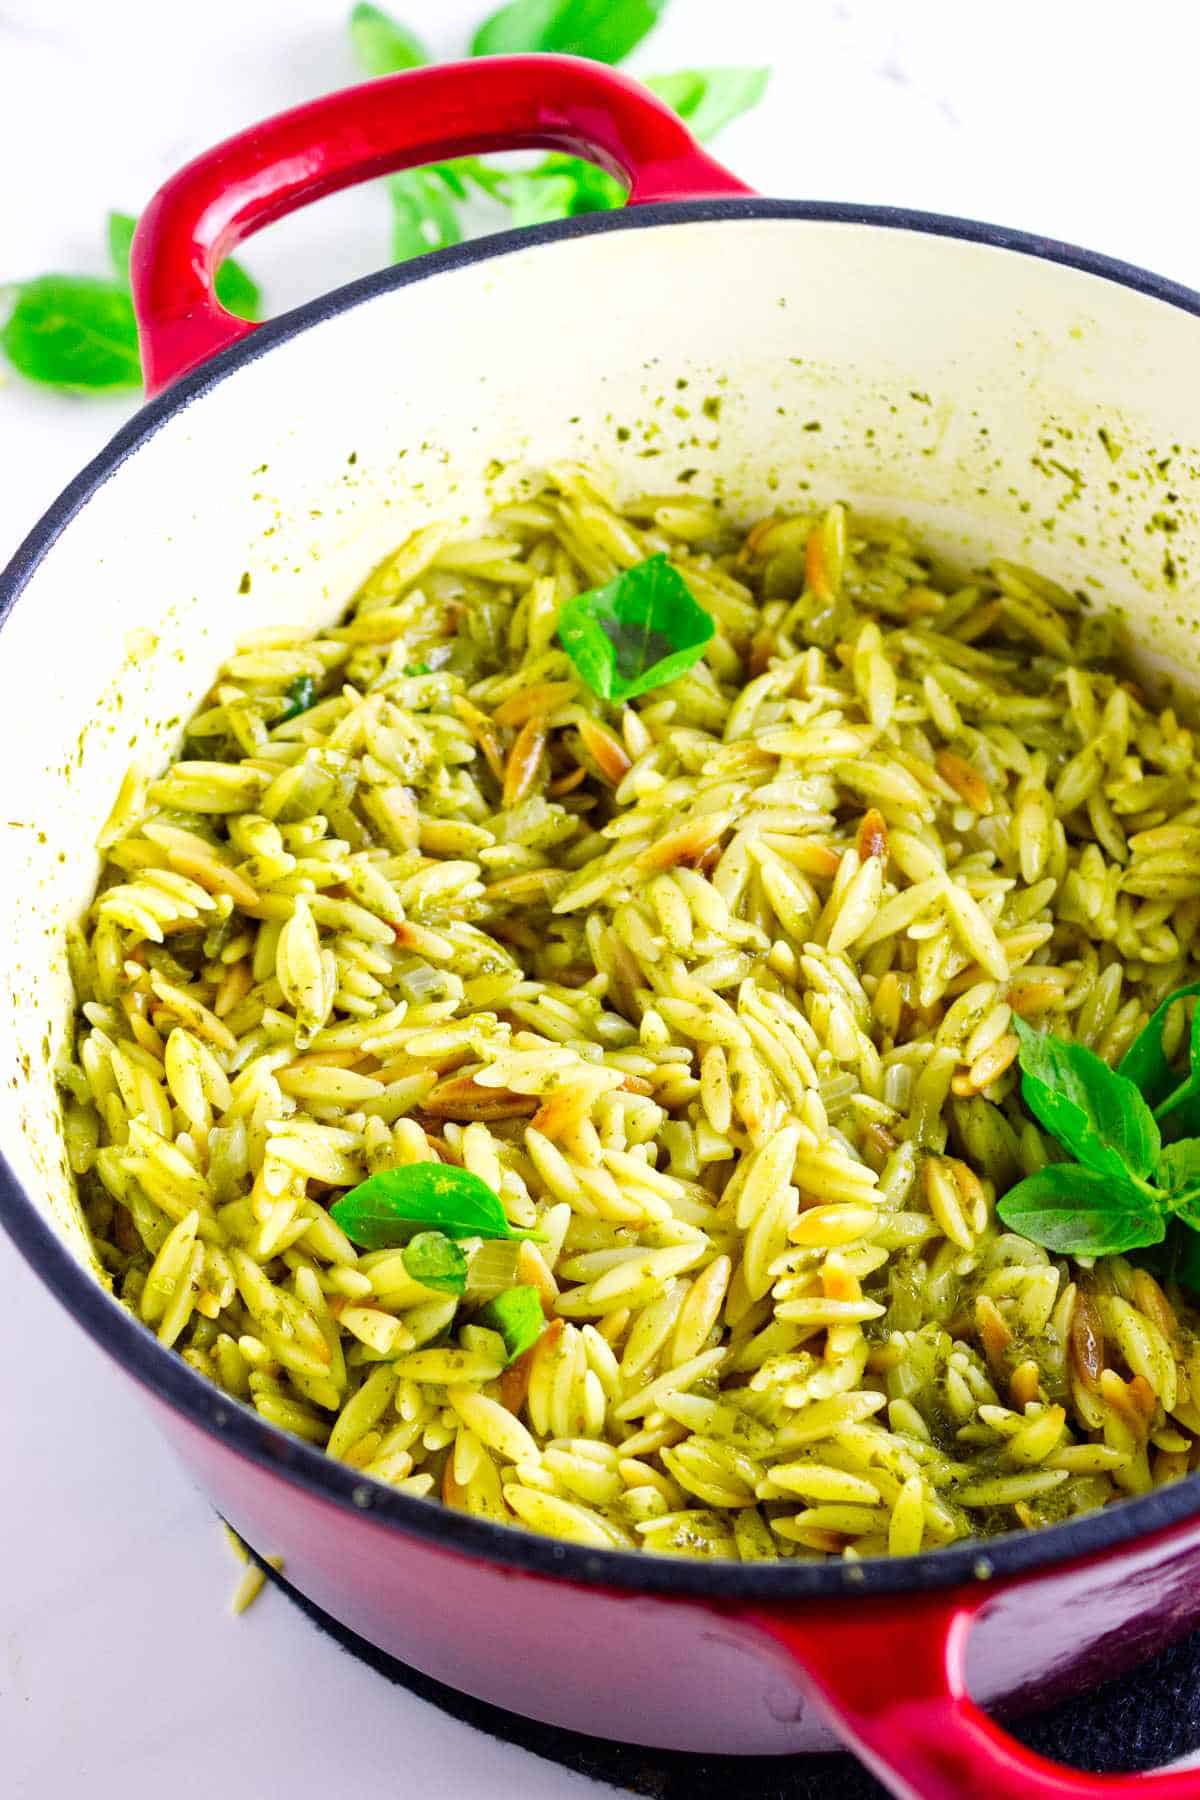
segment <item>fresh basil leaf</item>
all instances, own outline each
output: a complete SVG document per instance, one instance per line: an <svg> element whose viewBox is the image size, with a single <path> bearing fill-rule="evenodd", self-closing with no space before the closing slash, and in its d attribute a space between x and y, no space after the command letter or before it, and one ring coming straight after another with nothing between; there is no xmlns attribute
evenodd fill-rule
<svg viewBox="0 0 1200 1800"><path fill-rule="evenodd" d="M1160 1130L1164 1143L1200 1136L1200 1081L1193 1085L1190 1079L1186 1090L1177 1097L1173 1097L1170 1107L1161 1109Z"/></svg>
<svg viewBox="0 0 1200 1800"><path fill-rule="evenodd" d="M1200 981L1180 987L1168 996L1155 1011L1120 1063L1118 1072L1137 1086L1150 1106L1156 1109L1178 1089L1185 1078L1182 1073L1174 1069L1164 1053L1162 1039L1168 1013L1175 1004L1187 997L1200 994ZM1200 1062L1197 1019L1200 1014L1199 1005L1193 1018L1191 1053L1192 1072L1196 1075Z"/></svg>
<svg viewBox="0 0 1200 1800"><path fill-rule="evenodd" d="M17 288L15 304L0 333L0 348L13 367L27 378L53 386L82 390L114 390L138 387L142 379L135 318L130 297L121 283L93 277L48 275L25 282Z"/></svg>
<svg viewBox="0 0 1200 1800"><path fill-rule="evenodd" d="M294 680L285 691L285 696L289 702L288 708L275 723L285 723L313 706L317 694L313 676L301 675Z"/></svg>
<svg viewBox="0 0 1200 1800"><path fill-rule="evenodd" d="M471 54L477 56L538 51L572 54L612 64L618 63L649 33L666 9L667 0L512 0L480 24L471 43Z"/></svg>
<svg viewBox="0 0 1200 1800"><path fill-rule="evenodd" d="M471 1172L453 1165L425 1162L377 1173L347 1193L330 1208L331 1217L354 1243L369 1250L404 1244L419 1233L433 1228L451 1238L536 1238L539 1234L516 1230L509 1225L501 1203L493 1189Z"/></svg>
<svg viewBox="0 0 1200 1800"><path fill-rule="evenodd" d="M492 167L479 157L469 156L456 159L452 162L430 165L430 170L435 173L461 198L466 196L468 186L473 185L490 197L503 202L510 175L503 170Z"/></svg>
<svg viewBox="0 0 1200 1800"><path fill-rule="evenodd" d="M574 189L570 209L571 216L620 208L625 202L627 194L621 182L598 165L582 158L552 152L532 173L535 177L542 176L549 179L566 175L573 181Z"/></svg>
<svg viewBox="0 0 1200 1800"><path fill-rule="evenodd" d="M428 165L428 173L443 184L451 195L458 200L466 200L468 193L466 178L466 164L472 159L462 159L461 167L452 162Z"/></svg>
<svg viewBox="0 0 1200 1800"><path fill-rule="evenodd" d="M217 270L214 280L214 287L217 298L225 308L236 315L249 321L255 321L261 316L261 295L258 286L241 264L228 257Z"/></svg>
<svg viewBox="0 0 1200 1800"><path fill-rule="evenodd" d="M468 1264L465 1254L450 1237L439 1231L425 1231L413 1237L402 1252L402 1260L407 1273L416 1281L438 1292L462 1294L466 1287Z"/></svg>
<svg viewBox="0 0 1200 1800"><path fill-rule="evenodd" d="M768 67L710 67L676 72L646 79L646 84L687 123L695 135L703 140L709 139L735 118L755 107L763 97L770 77Z"/></svg>
<svg viewBox="0 0 1200 1800"><path fill-rule="evenodd" d="M557 635L582 679L602 698L617 701L629 699L673 680L696 662L715 633L712 618L694 599L683 577L662 552L627 570L611 582L571 598L561 610Z"/></svg>
<svg viewBox="0 0 1200 1800"><path fill-rule="evenodd" d="M1165 1234L1165 1223L1152 1194L1113 1177L1069 1163L1051 1164L1017 1184L997 1204L998 1215L1012 1230L1060 1254L1109 1255L1161 1242Z"/></svg>
<svg viewBox="0 0 1200 1800"><path fill-rule="evenodd" d="M1153 1169L1160 1153L1160 1135L1153 1115L1134 1082L1114 1072L1086 1046L1069 1043L1048 1032L1036 1031L1015 1014L1013 1023L1020 1042L1020 1065L1023 1072L1022 1096L1028 1109L1085 1167L1119 1177L1129 1174L1145 1178Z"/></svg>
<svg viewBox="0 0 1200 1800"><path fill-rule="evenodd" d="M426 48L411 30L382 9L370 4L362 3L354 6L350 15L348 28L354 53L368 76L379 76L416 68L430 61Z"/></svg>
<svg viewBox="0 0 1200 1800"><path fill-rule="evenodd" d="M620 182L596 165L580 158L554 153L531 169L504 177L502 197L511 209L513 225L524 226L598 211L618 209L625 203L626 193Z"/></svg>
<svg viewBox="0 0 1200 1800"><path fill-rule="evenodd" d="M388 177L388 188L393 207L392 257L398 262L461 242L463 234L453 199L432 169L414 169Z"/></svg>
<svg viewBox="0 0 1200 1800"><path fill-rule="evenodd" d="M1160 1128L1166 1137L1172 1140L1186 1139L1200 1134L1200 1004L1196 1004L1192 1014L1189 1048L1189 1072L1156 1108L1156 1116L1161 1122Z"/></svg>
<svg viewBox="0 0 1200 1800"><path fill-rule="evenodd" d="M481 1308L476 1317L475 1322L499 1333L504 1340L509 1364L535 1344L545 1327L545 1319L537 1289L531 1286L518 1286L505 1291Z"/></svg>
<svg viewBox="0 0 1200 1800"><path fill-rule="evenodd" d="M1172 1143L1162 1151L1155 1173L1155 1181L1169 1197L1177 1198L1194 1191L1200 1196L1200 1138L1192 1137Z"/></svg>
<svg viewBox="0 0 1200 1800"><path fill-rule="evenodd" d="M232 258L227 258L216 273L214 284L217 299L230 311L250 321L258 320L261 310L261 295L258 286L243 267ZM110 210L107 219L107 239L109 255L117 280L127 289L129 284L129 260L137 219L132 215Z"/></svg>
<svg viewBox="0 0 1200 1800"><path fill-rule="evenodd" d="M577 184L569 174L541 174L535 171L513 174L508 184L507 196L513 226L526 227L572 216Z"/></svg>

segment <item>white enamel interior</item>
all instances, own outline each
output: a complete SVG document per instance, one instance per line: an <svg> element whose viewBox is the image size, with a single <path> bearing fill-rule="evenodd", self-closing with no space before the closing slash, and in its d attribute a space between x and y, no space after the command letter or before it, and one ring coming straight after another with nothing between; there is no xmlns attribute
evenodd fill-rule
<svg viewBox="0 0 1200 1800"><path fill-rule="evenodd" d="M720 492L739 518L835 497L912 520L949 557L968 566L995 552L1026 561L1126 613L1136 646L1188 666L1200 575L1200 428L1194 401L1200 322L1186 311L1107 280L1022 253L908 230L773 216L661 224L529 246L382 293L297 334L200 395L119 464L59 535L17 602L0 639L0 765L7 769L2 842L8 923L0 953L0 1143L26 1188L82 1258L87 1255L60 1146L52 1072L70 1016L62 932L86 907L98 869L92 845L129 761L160 765L238 636L282 620L331 621L366 571L409 530L435 516L471 520L536 466L565 456L599 459L626 491L669 490L688 469L693 492Z"/></svg>

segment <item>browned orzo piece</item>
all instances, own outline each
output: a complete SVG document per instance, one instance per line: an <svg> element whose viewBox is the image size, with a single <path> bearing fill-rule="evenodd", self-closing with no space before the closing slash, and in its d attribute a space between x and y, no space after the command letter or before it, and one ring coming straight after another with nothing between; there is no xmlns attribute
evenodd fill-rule
<svg viewBox="0 0 1200 1800"><path fill-rule="evenodd" d="M1059 983L1042 980L1024 980L1010 984L1006 997L1012 1010L1027 1021L1040 1018L1044 1014L1060 1005L1063 997L1063 991Z"/></svg>
<svg viewBox="0 0 1200 1800"><path fill-rule="evenodd" d="M871 856L886 858L888 854L888 835L886 822L882 814L875 808L871 808L864 814L859 826L856 845L860 859L864 861Z"/></svg>
<svg viewBox="0 0 1200 1800"><path fill-rule="evenodd" d="M979 1295L975 1303L975 1324L985 1358L995 1378L1000 1381L1006 1381L1008 1372L1007 1353L1013 1341L1013 1334L990 1295Z"/></svg>
<svg viewBox="0 0 1200 1800"><path fill-rule="evenodd" d="M805 567L806 585L818 601L826 604L834 598L834 592L829 573L822 528L818 526L811 531L807 540L805 552Z"/></svg>
<svg viewBox="0 0 1200 1800"><path fill-rule="evenodd" d="M528 1390L533 1348L516 1357L501 1374L497 1383L499 1401L512 1413L519 1414L524 1406Z"/></svg>
<svg viewBox="0 0 1200 1800"><path fill-rule="evenodd" d="M579 766L563 775L557 777L549 783L546 791L550 798L561 798L579 788L587 778L588 771L585 767Z"/></svg>
<svg viewBox="0 0 1200 1800"><path fill-rule="evenodd" d="M659 840L638 855L635 865L642 871L664 870L679 864L695 864L708 852L713 849L729 828L728 818L720 815L699 818L664 834Z"/></svg>
<svg viewBox="0 0 1200 1800"><path fill-rule="evenodd" d="M1098 1310L1083 1284L1077 1284L1069 1331L1069 1345L1071 1362L1081 1382L1090 1392L1099 1392L1101 1375L1105 1365L1105 1342L1103 1324Z"/></svg>
<svg viewBox="0 0 1200 1800"><path fill-rule="evenodd" d="M507 1089L479 1086L471 1075L451 1076L441 1082L422 1100L422 1110L429 1116L436 1119L464 1121L475 1120L500 1120L531 1116L539 1109L536 1097L513 1092Z"/></svg>
<svg viewBox="0 0 1200 1800"><path fill-rule="evenodd" d="M944 749L937 752L934 763L937 771L966 804L979 814L990 815L994 809L993 798L985 780L971 764L953 752Z"/></svg>
<svg viewBox="0 0 1200 1800"><path fill-rule="evenodd" d="M499 783L504 781L505 759L499 735L490 719L463 696L456 696L453 701L454 710L471 731L493 775Z"/></svg>
<svg viewBox="0 0 1200 1800"><path fill-rule="evenodd" d="M633 764L619 737L600 722L585 715L578 720L578 729L583 748L595 764L602 778L612 786L618 785Z"/></svg>
<svg viewBox="0 0 1200 1800"><path fill-rule="evenodd" d="M1148 1436L1150 1426L1157 1404L1153 1390L1143 1376L1135 1375L1126 1383L1114 1370L1105 1368L1099 1378L1099 1392L1102 1398L1118 1413L1135 1436L1144 1442Z"/></svg>
<svg viewBox="0 0 1200 1800"><path fill-rule="evenodd" d="M1038 1398L1040 1383L1038 1364L1032 1360L1025 1360L1014 1369L1009 1384L1009 1392L1013 1407L1020 1411Z"/></svg>
<svg viewBox="0 0 1200 1800"><path fill-rule="evenodd" d="M572 699L576 692L575 680L541 683L521 690L495 708L492 717L495 725L502 728L520 727L535 719L542 719Z"/></svg>
<svg viewBox="0 0 1200 1800"><path fill-rule="evenodd" d="M547 742L547 735L543 719L539 716L527 720L518 733L507 759L502 787L502 802L505 807L514 808L533 790Z"/></svg>

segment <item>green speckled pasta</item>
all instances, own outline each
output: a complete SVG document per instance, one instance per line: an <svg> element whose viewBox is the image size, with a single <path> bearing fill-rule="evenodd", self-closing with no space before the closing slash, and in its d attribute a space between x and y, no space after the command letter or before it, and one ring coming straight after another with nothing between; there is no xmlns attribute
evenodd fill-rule
<svg viewBox="0 0 1200 1800"><path fill-rule="evenodd" d="M719 506L685 492L616 505L593 473L562 467L467 542L436 526L416 532L374 573L335 629L262 633L227 660L169 770L129 775L100 837L104 875L71 951L80 1007L74 1061L61 1071L66 1137L99 1254L123 1300L197 1371L274 1423L383 1482L496 1520L590 1545L751 1560L904 1553L1078 1513L1181 1476L1198 1462L1200 1342L1185 1298L1118 1257L1085 1269L1002 1229L995 1201L1048 1153L1016 1097L1014 1011L1117 1060L1161 997L1193 976L1200 909L1200 792L1192 734L1120 676L1104 620L1039 576L1001 564L967 587L942 582L903 531L830 511L732 529ZM584 691L554 633L565 600L659 551L672 557L717 632L689 673L619 708ZM509 1220L543 1241L469 1241L464 1297L423 1289L395 1249L356 1252L326 1208L369 1173L434 1158L465 1166L497 1191ZM536 1287L549 1324L513 1366L478 1308L514 1284Z"/></svg>

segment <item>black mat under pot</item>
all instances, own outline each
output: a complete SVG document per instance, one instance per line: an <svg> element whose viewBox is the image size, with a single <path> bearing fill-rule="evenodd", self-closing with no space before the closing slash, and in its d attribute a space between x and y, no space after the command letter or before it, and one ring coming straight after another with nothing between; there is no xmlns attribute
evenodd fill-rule
<svg viewBox="0 0 1200 1800"><path fill-rule="evenodd" d="M650 1800L884 1800L884 1790L847 1755L790 1758L700 1756L608 1742L543 1725L463 1695L383 1653L329 1617L255 1555L273 1585L319 1629L374 1671L467 1725L577 1773ZM1046 1713L1022 1720L1011 1728L1024 1743L1071 1766L1093 1772L1128 1772L1153 1768L1200 1749L1200 1633L1119 1680Z"/></svg>

